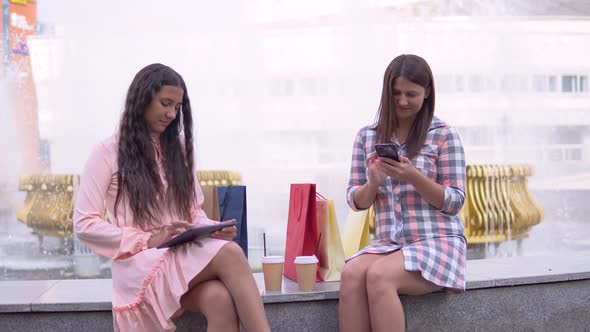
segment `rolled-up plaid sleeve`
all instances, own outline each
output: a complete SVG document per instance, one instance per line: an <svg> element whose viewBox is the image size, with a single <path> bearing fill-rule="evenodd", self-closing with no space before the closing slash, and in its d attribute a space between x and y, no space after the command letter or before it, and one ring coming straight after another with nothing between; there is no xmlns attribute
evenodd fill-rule
<svg viewBox="0 0 590 332"><path fill-rule="evenodd" d="M449 128L446 133L447 134L442 136L444 143L440 146L438 164L438 178L437 182L443 186L444 192L444 201L441 210L446 213L452 215L458 214L463 206L465 200L466 168L466 164L464 150L458 132L453 128Z"/></svg>
<svg viewBox="0 0 590 332"><path fill-rule="evenodd" d="M356 190L367 182L366 168L365 163L366 158L365 145L365 139L367 128L365 127L357 133L353 146L351 168L349 182L347 192L347 200L348 204L354 211L365 210L365 209L357 207L354 202L354 193Z"/></svg>

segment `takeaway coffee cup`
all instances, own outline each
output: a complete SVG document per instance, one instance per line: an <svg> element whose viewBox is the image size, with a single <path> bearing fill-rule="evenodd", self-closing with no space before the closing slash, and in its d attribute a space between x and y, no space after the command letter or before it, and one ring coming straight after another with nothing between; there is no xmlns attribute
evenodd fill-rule
<svg viewBox="0 0 590 332"><path fill-rule="evenodd" d="M284 256L266 256L262 258L262 267L265 286L266 291L281 291L282 285L282 280L284 260Z"/></svg>
<svg viewBox="0 0 590 332"><path fill-rule="evenodd" d="M313 291L315 287L316 281L317 266L318 260L316 256L297 256L294 262L296 269L297 279L299 290L304 291Z"/></svg>

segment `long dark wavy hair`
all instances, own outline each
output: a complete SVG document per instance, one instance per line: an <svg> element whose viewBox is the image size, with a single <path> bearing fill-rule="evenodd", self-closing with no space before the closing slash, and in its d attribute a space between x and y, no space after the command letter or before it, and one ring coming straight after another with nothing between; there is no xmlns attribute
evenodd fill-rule
<svg viewBox="0 0 590 332"><path fill-rule="evenodd" d="M435 94L433 75L430 67L424 59L416 55L408 54L403 54L393 59L385 71L383 83L382 95L375 127L377 132L377 143L389 143L399 124L395 109L395 105L393 92L395 79L400 76L412 82L421 86L425 89L427 96L410 129L406 142L406 149L409 160L419 153L426 139L428 129L434 116Z"/></svg>
<svg viewBox="0 0 590 332"><path fill-rule="evenodd" d="M117 159L118 169L117 177L118 187L115 203L115 212L123 196L128 199L134 218L134 225L143 228L154 227L160 224L161 213L167 208L190 221L190 212L192 204L195 199L193 168L193 140L191 106L185 83L181 75L168 66L156 63L148 65L137 73L128 90L123 113L121 117ZM151 102L154 95L160 90L162 86L172 86L179 87L184 91L182 105L175 118L160 136L160 143L164 173L168 185L165 191L159 172L149 128L144 116L147 107Z"/></svg>

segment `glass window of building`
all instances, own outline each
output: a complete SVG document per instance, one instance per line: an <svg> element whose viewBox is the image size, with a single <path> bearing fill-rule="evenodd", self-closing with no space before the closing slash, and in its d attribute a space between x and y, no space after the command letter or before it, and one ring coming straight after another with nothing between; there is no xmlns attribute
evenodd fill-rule
<svg viewBox="0 0 590 332"><path fill-rule="evenodd" d="M562 92L577 92L578 90L578 86L577 81L578 77L574 75L563 75L562 78Z"/></svg>
<svg viewBox="0 0 590 332"><path fill-rule="evenodd" d="M580 81L580 87L579 91L582 92L588 92L588 76L586 75L581 75L580 78L579 83Z"/></svg>

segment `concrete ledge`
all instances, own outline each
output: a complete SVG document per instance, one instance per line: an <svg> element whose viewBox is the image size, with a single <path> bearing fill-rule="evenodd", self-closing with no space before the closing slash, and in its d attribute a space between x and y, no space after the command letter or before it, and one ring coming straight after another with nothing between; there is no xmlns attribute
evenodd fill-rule
<svg viewBox="0 0 590 332"><path fill-rule="evenodd" d="M421 297L405 297L402 301L406 313L408 330L413 331L588 331L590 324L590 280L580 280L576 281L514 286L472 290L460 295L433 294Z"/></svg>
<svg viewBox="0 0 590 332"><path fill-rule="evenodd" d="M541 331L547 330L586 331L590 325L590 259L585 254L578 257L519 257L503 259L468 261L467 272L467 292L457 295L439 293L418 297L405 296L401 299L406 312L408 329L418 331L530 330ZM36 281L14 281L0 282L0 331L29 331L43 326L42 330L75 331L79 330L112 331L111 302L111 279L91 279L86 280ZM282 292L265 293L261 292L268 318L274 331L337 331L337 304L340 286L338 282L318 284L314 292L298 292L296 284L289 280L284 280ZM177 320L178 331L206 330L206 322L201 315L187 314ZM263 289L262 274L255 274L259 288Z"/></svg>

